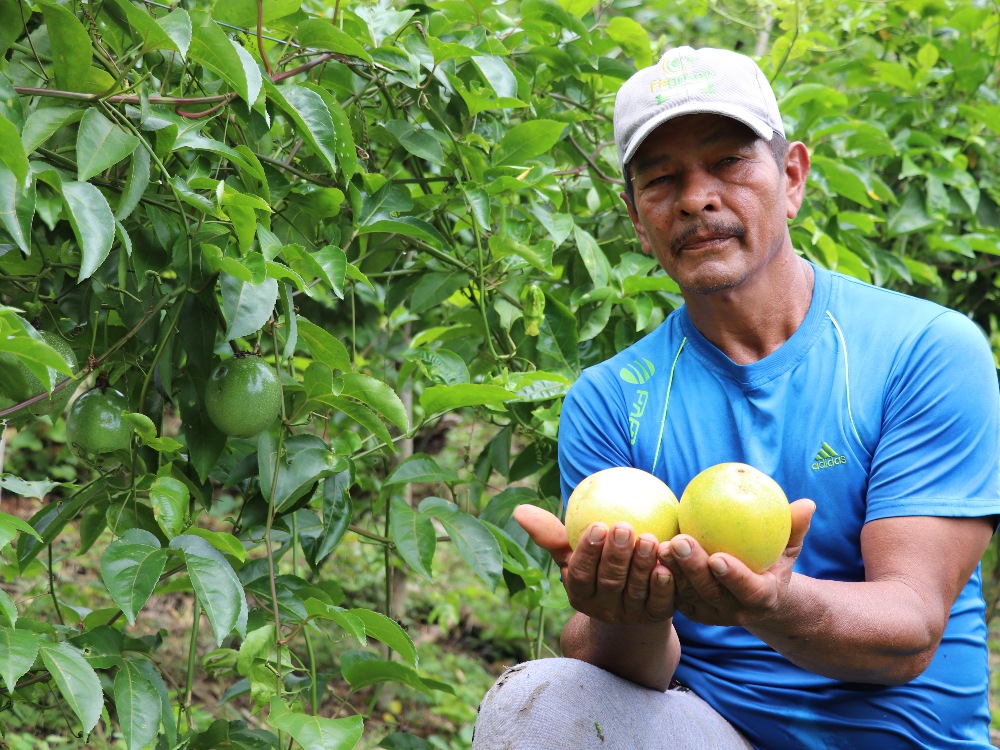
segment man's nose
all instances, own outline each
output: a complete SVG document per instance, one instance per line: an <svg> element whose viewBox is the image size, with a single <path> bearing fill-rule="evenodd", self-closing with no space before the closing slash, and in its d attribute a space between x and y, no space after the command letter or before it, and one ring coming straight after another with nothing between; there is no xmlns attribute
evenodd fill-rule
<svg viewBox="0 0 1000 750"><path fill-rule="evenodd" d="M677 207L681 214L685 216L695 215L699 213L716 211L720 208L717 182L713 176L703 169L691 169L686 171L681 182Z"/></svg>

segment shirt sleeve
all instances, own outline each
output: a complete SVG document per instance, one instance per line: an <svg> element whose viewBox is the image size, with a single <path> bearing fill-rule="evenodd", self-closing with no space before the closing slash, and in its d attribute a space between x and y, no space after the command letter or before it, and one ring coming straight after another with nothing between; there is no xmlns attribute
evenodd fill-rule
<svg viewBox="0 0 1000 750"><path fill-rule="evenodd" d="M885 386L882 432L873 457L868 490L866 520L909 515L976 517L1000 514L1000 392L995 364L986 337L971 320L951 310L936 317L900 351Z"/></svg>
<svg viewBox="0 0 1000 750"><path fill-rule="evenodd" d="M632 460L628 432L627 409L623 407L621 390L612 379L602 378L599 366L585 371L579 380L568 391L562 407L558 435L558 453L562 498L565 505L573 490L582 479L599 470L615 466L631 466Z"/></svg>

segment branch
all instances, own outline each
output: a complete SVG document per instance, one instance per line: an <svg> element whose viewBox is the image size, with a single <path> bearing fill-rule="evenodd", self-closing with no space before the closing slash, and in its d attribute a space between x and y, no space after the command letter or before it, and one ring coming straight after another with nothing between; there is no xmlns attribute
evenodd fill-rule
<svg viewBox="0 0 1000 750"><path fill-rule="evenodd" d="M102 99L101 95L46 88L15 86L14 90L19 94L29 96L43 96L66 99L84 102L93 102L102 101L111 103L140 104L140 97L136 95L114 95ZM198 97L175 97L153 96L148 97L148 102L152 104L177 105L212 103L223 101L232 95L229 94Z"/></svg>

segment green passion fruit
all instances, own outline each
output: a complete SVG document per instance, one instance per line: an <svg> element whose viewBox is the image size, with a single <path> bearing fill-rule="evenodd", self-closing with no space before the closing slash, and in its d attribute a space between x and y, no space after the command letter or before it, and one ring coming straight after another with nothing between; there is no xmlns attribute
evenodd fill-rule
<svg viewBox="0 0 1000 750"><path fill-rule="evenodd" d="M221 432L231 437L246 438L255 436L269 427L279 414L281 406L281 387L275 371L258 355L236 355L217 366L210 376L205 393L205 406L210 419Z"/></svg>
<svg viewBox="0 0 1000 750"><path fill-rule="evenodd" d="M31 405L28 410L36 416L48 415L53 419L57 418L63 411L68 403L73 392L73 388L66 387ZM60 335L50 332L42 332L41 337L50 346L57 351L74 373L78 370L78 362L74 351ZM38 395L47 389L41 382L25 365L20 364L26 381L33 395ZM66 374L53 371L55 386L69 379Z"/></svg>
<svg viewBox="0 0 1000 750"><path fill-rule="evenodd" d="M107 468L112 468L120 463L118 452L130 449L133 432L121 413L129 410L129 405L123 393L111 388L95 387L76 398L70 406L66 419L66 440L75 454L90 463Z"/></svg>

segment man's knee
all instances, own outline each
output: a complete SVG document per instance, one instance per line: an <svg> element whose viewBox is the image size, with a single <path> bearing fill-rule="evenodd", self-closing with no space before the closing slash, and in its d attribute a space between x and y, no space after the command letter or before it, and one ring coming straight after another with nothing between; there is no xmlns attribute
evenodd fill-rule
<svg viewBox="0 0 1000 750"><path fill-rule="evenodd" d="M556 747L550 743L558 736L558 747L591 747L591 741L603 742L600 720L593 716L593 666L573 659L555 658L523 663L509 669L499 678L481 702L472 746L477 750L518 750L531 747Z"/></svg>
<svg viewBox="0 0 1000 750"><path fill-rule="evenodd" d="M576 750L633 750L637 747L678 750L746 750L750 746L727 721L693 693L676 691L659 692L642 687L582 661L562 657L523 663L509 669L497 681L482 701L473 739L473 750L542 750L564 748Z"/></svg>

